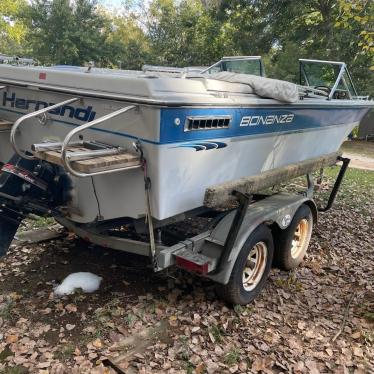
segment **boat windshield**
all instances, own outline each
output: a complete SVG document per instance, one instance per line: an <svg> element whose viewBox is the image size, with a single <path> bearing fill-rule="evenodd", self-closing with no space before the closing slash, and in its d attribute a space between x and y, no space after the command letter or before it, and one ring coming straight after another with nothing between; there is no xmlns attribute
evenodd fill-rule
<svg viewBox="0 0 374 374"><path fill-rule="evenodd" d="M318 90L325 91L329 99L333 98L340 99L351 99L357 97L357 93L345 63L341 62L328 61L312 60L300 59L300 84L304 86L308 86Z"/></svg>
<svg viewBox="0 0 374 374"><path fill-rule="evenodd" d="M212 74L224 71L243 74L248 74L260 76L265 76L263 64L260 56L242 56L238 57L224 57L219 61L213 65L201 72L201 73Z"/></svg>

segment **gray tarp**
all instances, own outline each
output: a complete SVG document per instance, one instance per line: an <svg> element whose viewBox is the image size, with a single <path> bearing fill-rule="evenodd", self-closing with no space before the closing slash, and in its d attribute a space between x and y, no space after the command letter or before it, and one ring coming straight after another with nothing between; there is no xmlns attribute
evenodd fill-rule
<svg viewBox="0 0 374 374"><path fill-rule="evenodd" d="M238 83L245 84L251 87L256 95L263 97L272 98L281 101L291 103L297 102L299 99L298 85L284 81L252 75L242 74L223 71L214 74L210 74L208 78L233 83Z"/></svg>

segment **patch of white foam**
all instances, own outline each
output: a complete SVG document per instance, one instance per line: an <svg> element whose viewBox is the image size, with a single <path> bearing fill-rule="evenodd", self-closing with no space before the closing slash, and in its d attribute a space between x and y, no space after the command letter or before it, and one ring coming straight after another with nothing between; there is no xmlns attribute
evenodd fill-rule
<svg viewBox="0 0 374 374"><path fill-rule="evenodd" d="M99 289L102 278L94 274L87 272L76 272L78 273L73 273L69 275L65 278L61 284L54 289L54 293L59 296L71 294L77 289L82 289L86 293L90 293L94 292Z"/></svg>

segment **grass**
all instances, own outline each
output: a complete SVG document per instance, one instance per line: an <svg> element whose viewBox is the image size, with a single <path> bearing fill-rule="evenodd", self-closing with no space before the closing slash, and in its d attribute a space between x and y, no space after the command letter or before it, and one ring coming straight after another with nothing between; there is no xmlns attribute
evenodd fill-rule
<svg viewBox="0 0 374 374"><path fill-rule="evenodd" d="M210 332L217 343L221 343L223 340L224 331L218 326L216 325L214 325L209 328L209 332Z"/></svg>
<svg viewBox="0 0 374 374"><path fill-rule="evenodd" d="M186 361L187 366L189 364L190 350L188 343L188 337L186 336L180 336L179 340L181 348L180 352L179 353L180 358L184 361Z"/></svg>
<svg viewBox="0 0 374 374"><path fill-rule="evenodd" d="M224 363L229 366L232 366L238 363L240 359L240 351L236 348L231 348L229 352L225 355L224 359Z"/></svg>
<svg viewBox="0 0 374 374"><path fill-rule="evenodd" d="M13 355L13 352L11 351L9 347L5 347L1 353L0 351L0 362L5 362L6 358Z"/></svg>
<svg viewBox="0 0 374 374"><path fill-rule="evenodd" d="M106 305L95 310L94 315L94 319L102 325L105 326L110 322L117 318L123 318L127 324L132 326L132 324L136 321L137 317L133 314L130 313L126 315L125 310L121 307L121 303L119 299L114 299L107 303Z"/></svg>
<svg viewBox="0 0 374 374"><path fill-rule="evenodd" d="M239 316L242 314L245 309L242 305L236 304L235 306L234 304L234 309L235 313Z"/></svg>
<svg viewBox="0 0 374 374"><path fill-rule="evenodd" d="M28 219L23 222L27 225L21 225L20 227L20 231L26 231L34 229L38 229L52 226L56 224L56 221L51 217L39 217L36 219Z"/></svg>
<svg viewBox="0 0 374 374"><path fill-rule="evenodd" d="M57 359L62 360L69 359L73 354L75 350L74 346L70 344L66 344L58 348L59 349L54 352L54 357Z"/></svg>
<svg viewBox="0 0 374 374"><path fill-rule="evenodd" d="M19 366L13 366L15 367L11 367L5 368L0 370L0 374L24 374L28 373L28 371L25 367Z"/></svg>
<svg viewBox="0 0 374 374"><path fill-rule="evenodd" d="M362 189L362 187L366 188L373 193L374 191L374 172L372 171L350 168L347 170L341 187L343 192L355 187ZM324 174L326 177L335 178L337 175L340 168L340 167L336 166L325 169Z"/></svg>
<svg viewBox="0 0 374 374"><path fill-rule="evenodd" d="M374 192L374 172L365 170L349 168L346 173L337 197L337 202L347 206L353 209L359 208L364 215L370 217L372 213L372 208ZM332 183L336 176L339 170L339 167L326 168L324 174L325 178L332 180L330 184L332 188ZM321 193L321 196L326 198L329 193Z"/></svg>
<svg viewBox="0 0 374 374"><path fill-rule="evenodd" d="M366 319L370 322L374 322L374 312L366 312L364 315L365 319Z"/></svg>
<svg viewBox="0 0 374 374"><path fill-rule="evenodd" d="M339 190L336 200L337 204L342 204L350 208L355 208L359 207L365 215L370 214L370 207L373 203L374 189L374 172L360 169L348 168L346 172ZM324 189L321 191L317 191L314 196L319 205L324 205L327 201L336 178L340 170L340 166L335 166L324 169L323 180ZM306 177L300 177L292 180L288 183L276 187L275 191L271 190L265 191L268 193L273 193L277 191L298 192L306 191ZM319 171L313 174L315 182L319 176Z"/></svg>
<svg viewBox="0 0 374 374"><path fill-rule="evenodd" d="M195 371L195 366L189 361L187 361L184 366L184 368L186 372L186 374L193 374Z"/></svg>
<svg viewBox="0 0 374 374"><path fill-rule="evenodd" d="M130 313L126 315L125 318L124 318L126 322L129 327L133 327L133 326L137 319L137 316L134 314Z"/></svg>
<svg viewBox="0 0 374 374"><path fill-rule="evenodd" d="M276 285L284 289L291 289L296 291L300 291L303 289L302 285L298 280L296 276L295 272L290 272L287 277L288 278L280 278L275 280Z"/></svg>
<svg viewBox="0 0 374 374"><path fill-rule="evenodd" d="M0 311L0 317L4 319L5 320L10 320L13 318L14 314L13 312L14 304L13 300L9 299L1 306Z"/></svg>

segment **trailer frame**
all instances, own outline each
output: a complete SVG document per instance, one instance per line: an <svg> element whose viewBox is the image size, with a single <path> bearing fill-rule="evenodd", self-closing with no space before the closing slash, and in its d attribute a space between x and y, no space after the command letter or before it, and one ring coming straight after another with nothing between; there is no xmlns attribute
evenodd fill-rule
<svg viewBox="0 0 374 374"><path fill-rule="evenodd" d="M236 190L232 191L230 199L235 198L238 203L238 207L218 213L211 208L194 210L179 217L174 218L175 223L187 217L197 217L201 214L214 213L218 217L212 226L208 229L171 245L165 245L159 239L155 249L155 271L161 271L175 265L208 278L218 283L227 284L236 259L246 240L259 225L264 224L272 228L273 233L277 230L285 230L290 224L297 210L304 204L311 209L313 216L313 221L317 222L319 212L326 212L331 208L338 192L350 160L337 155L335 160L343 163L333 187L326 206L318 207L313 199L314 189L314 180L310 173L306 174L307 182L307 189L301 194L279 192L267 195L242 193ZM94 244L143 256L150 256L150 242L146 241L107 235L106 231L100 233L99 226L75 223L66 218L60 216L55 218L58 222L78 236ZM164 222L156 222L155 226L159 230L171 223L172 219ZM145 232L147 227L144 222Z"/></svg>

